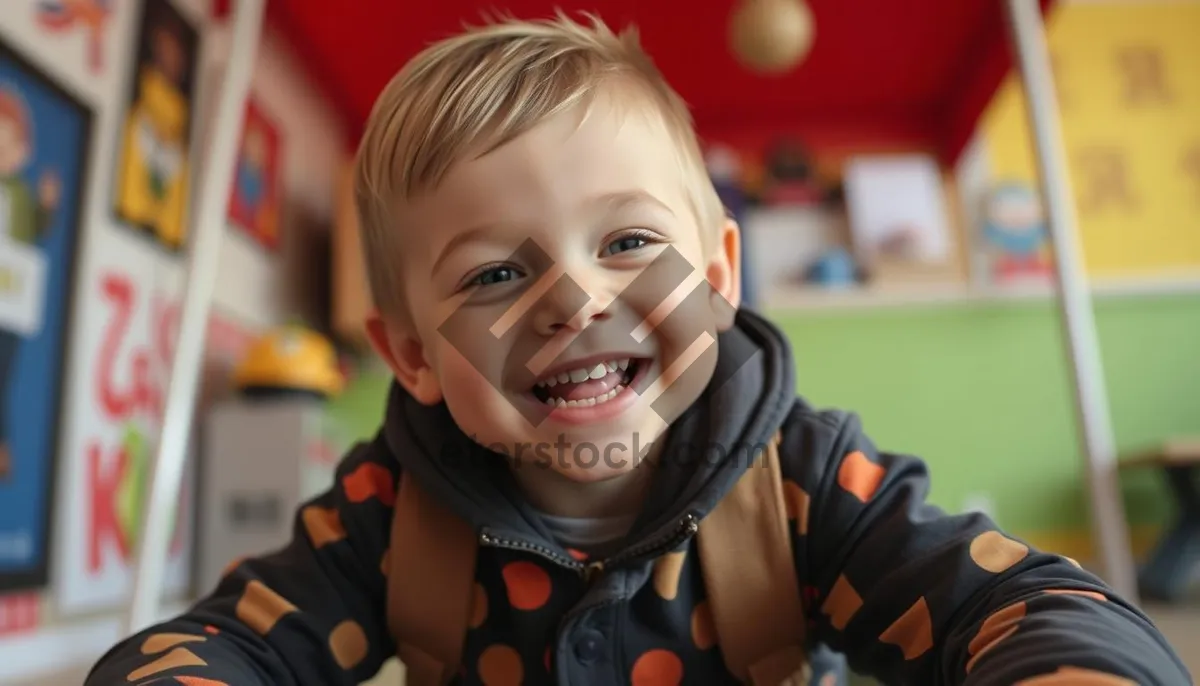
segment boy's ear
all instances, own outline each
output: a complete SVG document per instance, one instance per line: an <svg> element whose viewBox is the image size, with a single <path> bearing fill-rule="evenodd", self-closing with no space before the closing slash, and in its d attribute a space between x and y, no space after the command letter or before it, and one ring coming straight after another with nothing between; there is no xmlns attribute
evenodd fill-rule
<svg viewBox="0 0 1200 686"><path fill-rule="evenodd" d="M736 311L740 305L741 289L741 260L740 229L737 223L732 219L727 219L721 226L708 266L706 276L711 288L710 296L712 309L716 319L717 331L726 331L733 326Z"/></svg>
<svg viewBox="0 0 1200 686"><path fill-rule="evenodd" d="M366 333L373 349L387 364L400 384L419 402L426 405L432 405L442 401L442 393L436 376L425 359L422 345L409 326L403 326L372 310L365 320Z"/></svg>

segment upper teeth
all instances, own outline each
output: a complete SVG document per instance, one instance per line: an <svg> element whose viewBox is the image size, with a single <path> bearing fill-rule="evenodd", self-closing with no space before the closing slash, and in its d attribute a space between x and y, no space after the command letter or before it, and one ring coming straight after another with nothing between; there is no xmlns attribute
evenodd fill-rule
<svg viewBox="0 0 1200 686"><path fill-rule="evenodd" d="M553 387L559 384L568 382L579 383L589 380L601 379L608 374L614 372L619 369L623 371L629 368L630 359L626 358L597 363L593 366L578 368L549 377L537 383L537 387Z"/></svg>

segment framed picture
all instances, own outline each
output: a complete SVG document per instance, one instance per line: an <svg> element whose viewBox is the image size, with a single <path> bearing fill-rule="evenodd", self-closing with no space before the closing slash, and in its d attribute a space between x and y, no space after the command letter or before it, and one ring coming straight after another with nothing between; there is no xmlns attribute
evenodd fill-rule
<svg viewBox="0 0 1200 686"><path fill-rule="evenodd" d="M61 402L69 316L72 302L92 130L92 111L4 43L0 42L0 590L42 587L47 581Z"/></svg>
<svg viewBox="0 0 1200 686"><path fill-rule="evenodd" d="M200 40L198 30L167 0L144 0L128 106L122 122L114 179L114 212L121 221L146 233L151 239L171 252L179 252L186 243L187 217L192 165L191 136L194 120L194 96Z"/></svg>
<svg viewBox="0 0 1200 686"><path fill-rule="evenodd" d="M280 137L276 123L268 117L254 98L249 98L247 104L229 206L229 218L232 224L266 249L277 250L279 243L281 162Z"/></svg>

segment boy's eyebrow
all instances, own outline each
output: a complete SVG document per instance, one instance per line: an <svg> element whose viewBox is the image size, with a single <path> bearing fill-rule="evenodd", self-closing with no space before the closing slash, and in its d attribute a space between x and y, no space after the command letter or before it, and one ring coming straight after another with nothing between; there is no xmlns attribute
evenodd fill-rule
<svg viewBox="0 0 1200 686"><path fill-rule="evenodd" d="M642 189L633 189L635 190L619 191L604 194L594 198L593 203L608 205L609 211L619 211L631 205L642 204L650 204L674 216L674 213L669 206L650 193Z"/></svg>
<svg viewBox="0 0 1200 686"><path fill-rule="evenodd" d="M431 270L431 274L436 274L441 263L451 254L458 245L468 242L480 236L489 232L489 227L485 225L481 225L469 230L462 232L450 239L442 249L437 257L434 261Z"/></svg>

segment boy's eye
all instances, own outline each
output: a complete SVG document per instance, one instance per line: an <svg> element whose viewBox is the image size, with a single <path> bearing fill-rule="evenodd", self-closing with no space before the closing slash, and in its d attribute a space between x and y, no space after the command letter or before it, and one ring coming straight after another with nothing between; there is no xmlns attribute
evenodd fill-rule
<svg viewBox="0 0 1200 686"><path fill-rule="evenodd" d="M635 250L648 244L648 242L644 237L638 236L628 236L616 240L607 245L604 252L608 255L611 255L630 250Z"/></svg>
<svg viewBox="0 0 1200 686"><path fill-rule="evenodd" d="M496 284L513 280L518 276L516 270L509 267L496 267L484 271L473 278L468 284L470 286L483 286Z"/></svg>

